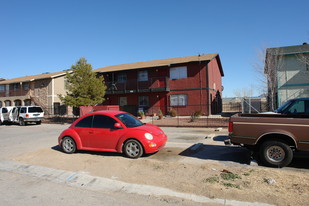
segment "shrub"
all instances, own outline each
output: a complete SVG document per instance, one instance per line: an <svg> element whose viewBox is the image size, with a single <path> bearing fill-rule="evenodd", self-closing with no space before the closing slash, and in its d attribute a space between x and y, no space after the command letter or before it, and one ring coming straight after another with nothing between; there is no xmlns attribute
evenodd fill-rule
<svg viewBox="0 0 309 206"><path fill-rule="evenodd" d="M230 180L241 179L241 178L238 174L230 173L221 173L220 175L222 179L226 180Z"/></svg>
<svg viewBox="0 0 309 206"><path fill-rule="evenodd" d="M177 115L177 111L175 109L171 108L169 111L169 115L172 117L176 117Z"/></svg>
<svg viewBox="0 0 309 206"><path fill-rule="evenodd" d="M140 110L139 112L138 110L138 115L141 117L145 116L145 115L144 111Z"/></svg>
<svg viewBox="0 0 309 206"><path fill-rule="evenodd" d="M219 178L217 177L211 177L204 179L203 182L206 183L218 183L219 182Z"/></svg>
<svg viewBox="0 0 309 206"><path fill-rule="evenodd" d="M163 118L163 114L161 110L159 108L158 112L158 116L160 120L161 119Z"/></svg>
<svg viewBox="0 0 309 206"><path fill-rule="evenodd" d="M202 116L203 113L202 110L198 110L194 112L194 116L198 117Z"/></svg>
<svg viewBox="0 0 309 206"><path fill-rule="evenodd" d="M195 122L197 118L198 118L202 115L202 111L201 110L197 110L199 111L196 111L193 113L192 114L189 122Z"/></svg>

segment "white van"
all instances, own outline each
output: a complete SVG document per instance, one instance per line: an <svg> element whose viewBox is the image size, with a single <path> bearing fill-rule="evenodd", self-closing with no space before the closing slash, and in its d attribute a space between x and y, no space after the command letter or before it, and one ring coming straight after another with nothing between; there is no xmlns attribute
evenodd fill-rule
<svg viewBox="0 0 309 206"><path fill-rule="evenodd" d="M17 106L19 107L14 107L11 111L9 115L9 121L16 123L19 123L20 126L24 126L25 125L29 122L33 122L37 124L41 124L41 122L44 117L44 113L43 109L39 106Z"/></svg>
<svg viewBox="0 0 309 206"><path fill-rule="evenodd" d="M14 107L12 106L8 106L6 107L1 107L0 110L0 125L7 122L11 122L10 121L9 117L11 112Z"/></svg>

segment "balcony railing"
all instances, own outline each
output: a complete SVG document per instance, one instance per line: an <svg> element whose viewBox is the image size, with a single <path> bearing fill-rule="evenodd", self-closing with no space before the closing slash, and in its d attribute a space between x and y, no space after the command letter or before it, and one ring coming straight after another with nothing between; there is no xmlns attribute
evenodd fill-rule
<svg viewBox="0 0 309 206"><path fill-rule="evenodd" d="M169 84L169 78L165 77L159 77L157 78L151 78L147 81L139 81L136 79L132 80L128 80L124 82L116 82L118 81L112 82L106 82L107 88L106 93L109 94L119 94L128 93L149 92L161 92L170 91Z"/></svg>
<svg viewBox="0 0 309 206"><path fill-rule="evenodd" d="M4 91L0 91L0 97L5 97L6 96L6 92Z"/></svg>
<svg viewBox="0 0 309 206"><path fill-rule="evenodd" d="M9 96L24 96L28 94L29 90L19 89L21 90L10 90L9 92Z"/></svg>

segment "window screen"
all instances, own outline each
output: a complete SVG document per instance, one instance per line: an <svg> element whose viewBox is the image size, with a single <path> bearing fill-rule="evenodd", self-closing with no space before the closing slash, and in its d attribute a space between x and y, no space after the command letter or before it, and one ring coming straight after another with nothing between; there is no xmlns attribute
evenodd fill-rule
<svg viewBox="0 0 309 206"><path fill-rule="evenodd" d="M183 67L178 67L170 68L170 79L176 79L187 78L187 67L185 66Z"/></svg>
<svg viewBox="0 0 309 206"><path fill-rule="evenodd" d="M138 81L148 81L148 72L146 71L139 71L138 74Z"/></svg>
<svg viewBox="0 0 309 206"><path fill-rule="evenodd" d="M170 98L170 105L173 106L186 106L187 104L187 95L185 94L180 94L178 95L171 95Z"/></svg>

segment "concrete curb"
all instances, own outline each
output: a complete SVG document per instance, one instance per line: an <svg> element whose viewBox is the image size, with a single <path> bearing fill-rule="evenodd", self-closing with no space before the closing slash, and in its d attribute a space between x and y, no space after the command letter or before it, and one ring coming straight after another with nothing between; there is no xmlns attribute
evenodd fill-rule
<svg viewBox="0 0 309 206"><path fill-rule="evenodd" d="M168 196L180 198L202 203L214 203L226 205L241 206L269 206L269 204L260 203L254 202L244 202L231 200L217 199L212 199L207 197L184 193L178 192L165 188L155 186L135 184L131 184L119 181L101 177L92 176L84 172L72 172L33 165L28 165L10 161L0 161L0 170L3 171L12 172L24 175L38 178L57 183L63 184L67 184L71 186L85 188L90 190L110 192L123 192L142 195Z"/></svg>

